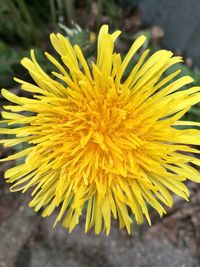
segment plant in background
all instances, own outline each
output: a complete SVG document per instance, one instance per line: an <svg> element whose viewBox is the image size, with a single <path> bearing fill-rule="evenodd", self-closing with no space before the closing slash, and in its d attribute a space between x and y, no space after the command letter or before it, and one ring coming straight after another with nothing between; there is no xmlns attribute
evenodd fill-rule
<svg viewBox="0 0 200 267"><path fill-rule="evenodd" d="M6 40L12 41L13 36L20 38L23 42L22 43L23 46L26 45L33 43L39 44L38 40L41 36L41 32L37 29L34 21L30 13L27 5L24 0L17 0L13 1L9 0L6 0L0 4L0 14L4 17L3 22L4 23L0 23L0 32L4 37ZM11 35L11 40L9 40L9 39ZM7 33L9 32L10 34Z"/></svg>
<svg viewBox="0 0 200 267"><path fill-rule="evenodd" d="M32 187L32 200L29 205L37 211L42 210L42 216L49 216L57 207L59 211L55 224L61 220L63 225L71 232L78 223L84 209L86 209L85 232L94 227L96 235L104 229L108 236L111 228L111 218L118 220L120 228L125 227L129 233L133 219L140 225L145 217L151 225L147 203L155 209L161 217L166 213L163 205L170 207L173 205L172 191L188 201L189 192L184 183L187 179L200 183L200 174L190 163L200 166L200 161L186 152L200 153L189 145L200 145L200 132L196 129L177 130L177 126L200 126L198 122L188 122L179 120L190 108L200 100L200 87L195 86L185 90L178 90L193 81L189 76L173 79L181 72L178 70L168 75L163 80L162 75L170 66L182 61L181 57L172 57L172 52L164 50L157 51L147 59L149 49L145 50L127 78L123 78L123 74L138 49L144 44L146 37L142 35L136 39L127 54L123 59L119 53L114 52L114 43L121 31L108 34L108 26L104 25L99 32L97 52L97 60L89 66L79 46L72 46L69 41L60 34L51 34L50 38L53 46L60 56L60 62L46 52L47 58L57 67L58 72L52 71L54 78L49 76L41 69L35 58L33 49L31 53L31 59L24 58L21 63L29 72L36 84L32 84L18 79L22 89L33 94L33 98L19 97L4 89L2 91L3 96L15 105L5 105L2 115L9 128L0 128L0 134L13 135L8 139L0 140L6 147L15 146L23 142L29 144L27 148L2 160L14 160L20 158L24 159L23 163L6 171L5 178L8 183L13 183L11 191L21 190L25 192Z"/></svg>

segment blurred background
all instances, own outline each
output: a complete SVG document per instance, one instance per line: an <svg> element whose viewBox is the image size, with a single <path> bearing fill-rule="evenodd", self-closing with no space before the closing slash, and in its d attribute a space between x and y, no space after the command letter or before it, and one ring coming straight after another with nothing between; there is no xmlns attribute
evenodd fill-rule
<svg viewBox="0 0 200 267"><path fill-rule="evenodd" d="M35 48L37 60L48 73L52 70L52 65L45 59L43 51L47 51L55 55L50 45L49 36L50 32L60 32L74 44L77 43L81 46L88 61L90 61L95 57L97 33L102 24L109 24L112 31L119 29L123 32L116 44L116 49L124 55L138 35L144 33L149 37L145 48L149 47L152 53L161 48L171 49L176 55L182 55L185 63L174 68L182 68L182 75L187 73L194 78L194 85L200 85L200 36L199 32L200 20L200 0L174 0L74 0L0 0L0 88L7 88L19 95L24 94L13 80L13 76L29 81L30 77L20 64L21 59L25 56L29 56L30 49ZM200 187L196 184L187 183L191 194L190 204L174 196L175 205L162 220L152 211L151 215L153 226L149 228L147 224L140 226L133 226L133 234L129 237L125 231L118 231L118 225L114 222L109 238L103 234L96 237L93 232L84 235L84 219L70 235L60 226L52 229L56 214L49 218L43 219L26 206L30 196L16 193L9 193L9 189L3 179L3 173L14 163L8 162L0 164L0 267L115 267L200 267ZM184 118L199 122L200 116L200 106L196 104ZM0 147L0 156L5 157L14 151ZM6 102L0 94L0 110ZM133 64L137 61L139 54L133 59ZM17 146L16 150L20 151L23 147ZM172 67L169 72L175 71Z"/></svg>

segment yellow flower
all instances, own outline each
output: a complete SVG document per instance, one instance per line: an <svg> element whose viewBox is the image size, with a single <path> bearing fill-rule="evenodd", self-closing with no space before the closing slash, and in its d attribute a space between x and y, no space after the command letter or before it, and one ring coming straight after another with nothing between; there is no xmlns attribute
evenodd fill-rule
<svg viewBox="0 0 200 267"><path fill-rule="evenodd" d="M96 36L94 32L91 32L89 36L90 42L93 43L95 42L96 38Z"/></svg>
<svg viewBox="0 0 200 267"><path fill-rule="evenodd" d="M60 56L62 64L49 54L45 53L47 57L57 68L58 72L53 71L51 76L47 75L38 64L32 50L30 59L24 58L21 63L29 72L36 84L33 84L17 79L23 90L33 93L33 98L19 97L4 89L1 91L4 97L16 105L5 105L2 115L9 128L0 128L0 133L15 136L1 141L7 148L22 143L30 145L23 150L2 160L14 160L20 158L24 159L23 163L6 171L5 178L8 183L14 183L10 191L26 190L33 188L32 194L33 198L29 205L38 211L42 208L42 216L49 216L57 206L59 211L55 224L62 219L62 225L71 231L78 223L81 215L86 213L85 226L85 232L94 227L96 235L104 230L108 236L111 228L111 218L118 220L120 229L125 226L129 234L131 225L134 220L140 225L145 217L151 224L148 209L148 204L156 210L161 217L166 213L163 205L170 207L173 205L172 191L188 201L189 192L184 183L187 179L200 183L200 174L190 163L200 165L200 160L186 152L199 153L196 149L188 145L200 145L200 132L196 129L178 130L176 126L182 125L191 126L200 126L198 122L178 121L190 108L200 100L200 87L192 87L186 90L178 90L193 81L189 76L173 79L180 73L180 69L162 79L162 74L172 65L182 61L181 57L172 57L172 51L160 50L147 59L149 50L145 50L126 79L123 75L134 55L145 41L146 37L142 35L136 39L126 56L122 59L119 53L114 52L114 43L121 31L108 34L108 26L104 25L99 32L96 63L92 62L90 68L78 45L72 46L67 39L60 34L51 34L50 38L53 46Z"/></svg>

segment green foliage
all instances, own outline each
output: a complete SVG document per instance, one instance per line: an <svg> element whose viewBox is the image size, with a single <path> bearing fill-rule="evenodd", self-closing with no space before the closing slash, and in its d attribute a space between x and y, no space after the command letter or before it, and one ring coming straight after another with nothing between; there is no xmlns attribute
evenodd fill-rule
<svg viewBox="0 0 200 267"><path fill-rule="evenodd" d="M19 53L15 50L10 47L4 43L2 42L0 42L0 83L0 87L12 87L13 85L13 81L12 77L14 76L14 68L13 70L14 65L18 64L19 58Z"/></svg>
<svg viewBox="0 0 200 267"><path fill-rule="evenodd" d="M6 44L7 43L0 42L0 88L11 88L15 86L16 86L16 83L13 79L13 77L18 77L27 81L31 78L30 77L27 72L24 68L20 63L21 59L24 57L30 57L30 48L25 49L21 49L18 47L13 48L13 47ZM50 73L50 70L52 70L52 64L48 61L46 59L41 49L37 48L34 49L36 56L37 60L41 63L40 64L44 69L46 71Z"/></svg>
<svg viewBox="0 0 200 267"><path fill-rule="evenodd" d="M0 34L5 38L3 39L9 42L15 42L16 40L20 40L23 47L24 46L29 45L32 43L36 43L39 39L39 31L36 30L36 26L34 23L33 17L30 13L24 0L3 0L5 1L1 1L0 8L0 14L2 18L2 15L4 19L0 21Z"/></svg>

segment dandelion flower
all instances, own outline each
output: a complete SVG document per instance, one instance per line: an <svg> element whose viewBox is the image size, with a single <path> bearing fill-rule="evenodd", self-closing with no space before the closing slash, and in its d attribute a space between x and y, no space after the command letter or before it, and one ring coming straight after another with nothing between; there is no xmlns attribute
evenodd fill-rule
<svg viewBox="0 0 200 267"><path fill-rule="evenodd" d="M2 160L15 160L21 158L22 163L5 171L5 178L8 183L13 183L11 191L26 191L32 188L32 199L29 205L37 211L42 210L42 216L49 216L57 207L58 213L55 224L62 220L62 225L71 232L78 223L81 215L85 213L85 233L94 227L95 234L105 231L108 236L110 231L112 218L118 220L120 228L126 227L129 234L132 221L141 224L144 218L151 224L148 207L153 207L162 217L166 212L164 207L171 207L173 203L172 192L187 200L189 196L189 191L184 182L188 179L195 182L200 182L200 173L192 166L200 164L200 160L190 155L200 152L189 145L200 145L200 131L193 128L200 126L198 122L189 122L179 120L190 108L200 100L200 87L192 87L186 90L178 90L193 81L191 77L185 76L175 79L180 69L162 78L162 74L171 66L182 61L181 57L173 57L171 51L161 50L148 57L149 50L145 51L126 78L124 74L133 56L144 43L147 38L143 35L137 38L124 58L118 53L114 52L114 44L121 31L109 34L107 25L103 25L100 30L98 37L97 52L97 61L88 64L79 46L72 46L68 40L60 34L51 34L50 38L53 46L60 56L60 61L45 52L45 56L57 67L58 72L53 71L51 76L44 72L35 59L33 49L31 53L31 59L24 58L21 63L29 72L35 83L31 84L16 78L17 82L21 84L21 89L33 93L32 98L18 96L2 88L2 95L15 105L6 105L2 113L3 123L7 123L8 127L0 129L0 133L12 136L0 141L7 147L15 146L21 143L27 144L25 149ZM187 126L186 129L179 129L181 125Z"/></svg>

